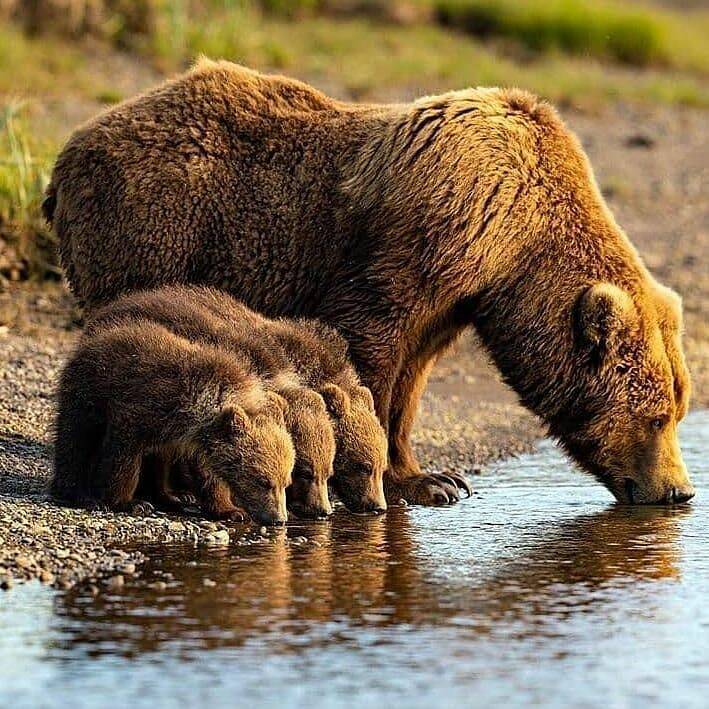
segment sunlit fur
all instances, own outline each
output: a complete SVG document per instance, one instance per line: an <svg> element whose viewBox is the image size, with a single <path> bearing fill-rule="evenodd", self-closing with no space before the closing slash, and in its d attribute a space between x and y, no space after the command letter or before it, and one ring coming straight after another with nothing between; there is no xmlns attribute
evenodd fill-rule
<svg viewBox="0 0 709 709"><path fill-rule="evenodd" d="M678 301L654 281L603 201L582 148L551 107L525 92L503 89L469 89L395 105L355 105L335 101L304 84L282 77L268 77L231 64L204 61L190 72L148 94L110 109L74 134L57 161L44 208L59 236L62 261L74 293L90 308L123 292L162 283L198 281L224 288L266 314L317 317L336 327L347 339L351 357L370 391L389 438L388 495L429 504L455 494L440 476L422 476L409 442L418 401L434 361L466 326L474 326L503 375L526 405L544 419L580 464L602 478L622 500L621 480L635 480L634 501L673 500L677 491L691 492L677 445L676 424L686 410L689 385L681 349ZM578 307L588 289L605 284L624 291L637 313L637 326L595 346L578 330ZM663 410L668 422L656 437L647 438L644 418Z"/></svg>
<svg viewBox="0 0 709 709"><path fill-rule="evenodd" d="M207 345L196 345L148 321L134 321L84 336L63 371L58 392L58 411L55 432L55 465L52 489L54 496L73 504L102 505L114 510L133 510L141 504L134 496L139 482L143 457L149 454L172 461L196 460L202 481L203 505L207 513L220 518L238 511L229 498L217 500L211 493L224 488L260 523L283 523L287 519L285 489L290 484L294 458L293 445L284 424L283 405L263 389L246 362Z"/></svg>

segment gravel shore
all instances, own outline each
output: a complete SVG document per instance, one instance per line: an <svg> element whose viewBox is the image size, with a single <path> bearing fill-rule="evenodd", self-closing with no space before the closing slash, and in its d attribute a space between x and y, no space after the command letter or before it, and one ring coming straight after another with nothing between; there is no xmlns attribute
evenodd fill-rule
<svg viewBox="0 0 709 709"><path fill-rule="evenodd" d="M97 587L101 584L118 585L144 561L139 544L150 542L188 542L198 544L248 543L261 533L246 526L228 526L195 518L158 515L145 517L67 509L51 503L45 491L51 468L51 424L53 416L53 393L57 374L78 333L70 297L61 286L6 285L0 295L0 588L10 588L14 582L35 578L62 589L81 583ZM709 406L709 324L705 313L709 295L709 205L706 194L706 113L663 108L643 111L614 107L602 116L572 115L568 117L589 152L601 186L618 218L652 269L666 283L680 291L685 300L686 348L693 376L695 406ZM462 471L473 476L490 471L491 461L528 450L543 431L535 419L517 405L514 395L503 386L470 335L436 366L423 401L414 440L422 463L429 469Z"/></svg>

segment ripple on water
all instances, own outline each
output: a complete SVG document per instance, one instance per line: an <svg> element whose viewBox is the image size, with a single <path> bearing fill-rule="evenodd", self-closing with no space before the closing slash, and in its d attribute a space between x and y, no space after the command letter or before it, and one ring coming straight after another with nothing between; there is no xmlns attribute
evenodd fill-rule
<svg viewBox="0 0 709 709"><path fill-rule="evenodd" d="M154 547L142 575L121 589L94 598L79 590L58 594L35 585L15 589L0 600L1 698L34 706L107 703L160 706L208 701L310 706L363 705L389 700L416 707L438 702L568 705L581 703L626 706L646 702L703 707L709 682L706 660L709 648L709 558L704 541L709 530L709 507L702 492L709 482L709 469L704 452L709 442L709 412L696 412L682 425L683 451L700 494L691 506L668 508L625 508L614 505L602 487L572 470L552 445L544 443L536 454L506 462L476 480L480 495L443 511L418 508L394 509L377 519L339 513L328 523L295 524L273 533L272 542L224 550ZM155 579L167 579L164 591L147 586ZM304 544L289 542L300 535L310 540ZM205 576L217 582L213 588L202 584Z"/></svg>

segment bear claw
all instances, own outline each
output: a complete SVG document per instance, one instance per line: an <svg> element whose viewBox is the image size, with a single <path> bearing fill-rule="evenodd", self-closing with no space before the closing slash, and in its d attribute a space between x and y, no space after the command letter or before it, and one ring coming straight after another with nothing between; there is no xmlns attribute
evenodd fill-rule
<svg viewBox="0 0 709 709"><path fill-rule="evenodd" d="M398 500L402 498L409 503L436 506L442 506L459 502L459 489L464 489L469 496L472 491L468 483L460 476L453 474L444 474L434 473L413 476L389 483L386 491L388 500Z"/></svg>

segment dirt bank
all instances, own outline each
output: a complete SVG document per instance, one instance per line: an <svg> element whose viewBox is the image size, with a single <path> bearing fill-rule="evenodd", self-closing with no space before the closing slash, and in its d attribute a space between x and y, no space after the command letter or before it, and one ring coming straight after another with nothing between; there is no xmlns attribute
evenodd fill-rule
<svg viewBox="0 0 709 709"><path fill-rule="evenodd" d="M51 504L45 493L51 458L52 391L58 371L77 334L70 298L60 286L37 288L13 286L0 296L0 584L11 585L10 579L36 578L63 587L105 576L120 584L119 575L129 573L142 561L139 552L128 556L116 551L129 542L181 540L217 544L224 542L223 525L194 519L159 517L144 518L64 509ZM685 110L615 107L600 115L569 114L569 122L578 131L592 159L601 185L616 215L656 274L685 297L686 346L694 381L694 406L709 406L709 324L705 315L709 296L709 202L707 198L706 113ZM493 474L492 460L528 449L542 432L537 422L517 405L514 396L500 382L471 337L466 337L436 368L423 401L414 441L422 461L428 468L461 470L471 474ZM247 543L254 533L234 527L230 535Z"/></svg>

